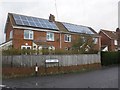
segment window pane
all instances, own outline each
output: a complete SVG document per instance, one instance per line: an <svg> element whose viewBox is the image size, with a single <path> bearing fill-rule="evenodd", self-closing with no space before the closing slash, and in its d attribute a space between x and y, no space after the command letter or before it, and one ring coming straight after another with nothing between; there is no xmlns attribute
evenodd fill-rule
<svg viewBox="0 0 120 90"><path fill-rule="evenodd" d="M118 45L117 42L117 40L114 40L114 45Z"/></svg>
<svg viewBox="0 0 120 90"><path fill-rule="evenodd" d="M52 41L54 41L54 33L47 32L47 40Z"/></svg>
<svg viewBox="0 0 120 90"><path fill-rule="evenodd" d="M65 35L65 41L67 41L67 35Z"/></svg>
<svg viewBox="0 0 120 90"><path fill-rule="evenodd" d="M53 34L51 32L50 34L50 38L52 41L53 37Z"/></svg>
<svg viewBox="0 0 120 90"><path fill-rule="evenodd" d="M33 31L29 31L29 38L32 39L33 39Z"/></svg>
<svg viewBox="0 0 120 90"><path fill-rule="evenodd" d="M10 31L10 39L14 38L13 37L13 31L14 30Z"/></svg>
<svg viewBox="0 0 120 90"><path fill-rule="evenodd" d="M24 46L22 49L26 49Z"/></svg>
<svg viewBox="0 0 120 90"><path fill-rule="evenodd" d="M95 44L97 44L98 40L98 38L93 38L94 45Z"/></svg>
<svg viewBox="0 0 120 90"><path fill-rule="evenodd" d="M49 40L49 33L47 33L47 40Z"/></svg>
<svg viewBox="0 0 120 90"><path fill-rule="evenodd" d="M27 30L25 30L24 33L24 39L33 39L33 31Z"/></svg>
<svg viewBox="0 0 120 90"><path fill-rule="evenodd" d="M71 35L69 35L69 40L67 41L71 42Z"/></svg>
<svg viewBox="0 0 120 90"><path fill-rule="evenodd" d="M65 42L71 42L71 35L65 35Z"/></svg>
<svg viewBox="0 0 120 90"><path fill-rule="evenodd" d="M30 31L26 30L24 32L24 39L29 39L29 32Z"/></svg>
<svg viewBox="0 0 120 90"><path fill-rule="evenodd" d="M27 47L27 49L30 49L30 47Z"/></svg>

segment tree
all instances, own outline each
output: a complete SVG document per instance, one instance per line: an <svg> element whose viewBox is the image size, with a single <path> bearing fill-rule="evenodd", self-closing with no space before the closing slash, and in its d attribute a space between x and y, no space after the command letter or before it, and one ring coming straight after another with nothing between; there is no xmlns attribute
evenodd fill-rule
<svg viewBox="0 0 120 90"><path fill-rule="evenodd" d="M72 48L75 52L80 53L92 53L96 50L94 50L94 46L95 46L93 38L89 35L83 35L81 36L76 40L73 41Z"/></svg>

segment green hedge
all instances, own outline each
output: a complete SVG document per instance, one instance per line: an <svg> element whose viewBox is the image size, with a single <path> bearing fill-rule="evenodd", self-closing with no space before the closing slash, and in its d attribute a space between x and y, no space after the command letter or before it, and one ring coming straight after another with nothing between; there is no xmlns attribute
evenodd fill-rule
<svg viewBox="0 0 120 90"><path fill-rule="evenodd" d="M116 64L120 64L120 52L101 52L101 64L104 66L112 65Z"/></svg>
<svg viewBox="0 0 120 90"><path fill-rule="evenodd" d="M76 50L63 50L59 49L51 51L43 49L44 50L36 50L38 51L34 50L30 50L26 49L28 50L24 49L16 49L12 48L7 50L2 50L2 55L32 55L36 54L34 55L38 54L49 55L47 54L58 55L63 55L67 54L65 55L78 54L96 54L99 52L94 50L88 52L84 52Z"/></svg>

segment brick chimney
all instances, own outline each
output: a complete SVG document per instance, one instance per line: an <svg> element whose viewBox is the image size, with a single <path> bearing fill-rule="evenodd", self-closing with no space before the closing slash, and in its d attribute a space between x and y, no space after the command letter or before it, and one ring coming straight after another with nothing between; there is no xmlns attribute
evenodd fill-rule
<svg viewBox="0 0 120 90"><path fill-rule="evenodd" d="M51 14L50 13L49 20L50 22L54 22L55 20L55 16Z"/></svg>
<svg viewBox="0 0 120 90"><path fill-rule="evenodd" d="M118 28L117 27L116 32L120 32L120 29Z"/></svg>

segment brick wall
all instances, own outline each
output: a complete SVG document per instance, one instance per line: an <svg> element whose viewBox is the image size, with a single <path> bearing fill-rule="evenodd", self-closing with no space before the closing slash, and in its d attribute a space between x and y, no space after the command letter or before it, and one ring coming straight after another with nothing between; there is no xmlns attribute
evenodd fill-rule
<svg viewBox="0 0 120 90"><path fill-rule="evenodd" d="M13 30L13 29L9 20L8 21L6 29L6 42L10 40L10 31Z"/></svg>
<svg viewBox="0 0 120 90"><path fill-rule="evenodd" d="M14 29L13 42L13 47L16 48L21 48L21 45L25 45L27 42L29 46L32 46L32 40L25 40L24 37L24 30L16 29Z"/></svg>
<svg viewBox="0 0 120 90"><path fill-rule="evenodd" d="M105 35L105 34L101 32L99 33L101 37L101 45L107 45L108 47L108 51L115 51L114 40L112 40Z"/></svg>
<svg viewBox="0 0 120 90"><path fill-rule="evenodd" d="M10 32L12 29L13 31L13 47L17 49L17 48L21 48L21 45L26 45L26 43L30 46L34 45L33 44L33 40L28 40L24 39L24 29L15 29L13 30L13 29L10 23L9 23L7 27L6 37L6 41L10 40L9 39ZM58 33L54 33L54 41L46 41L46 43L50 45L56 47L54 48L58 49L62 48L64 50L68 48L72 48L71 47L73 43L73 42L77 41L79 36L81 35L77 34L71 34L72 40L72 42L65 42L64 38L65 40L65 33L62 33L61 36L61 43L60 40L60 33L56 32ZM48 32L42 31L34 31L34 40L41 40L42 42L42 39L46 40L46 33ZM97 41L99 42L97 45L96 43L95 49L98 50L99 50L99 44L101 42Z"/></svg>

